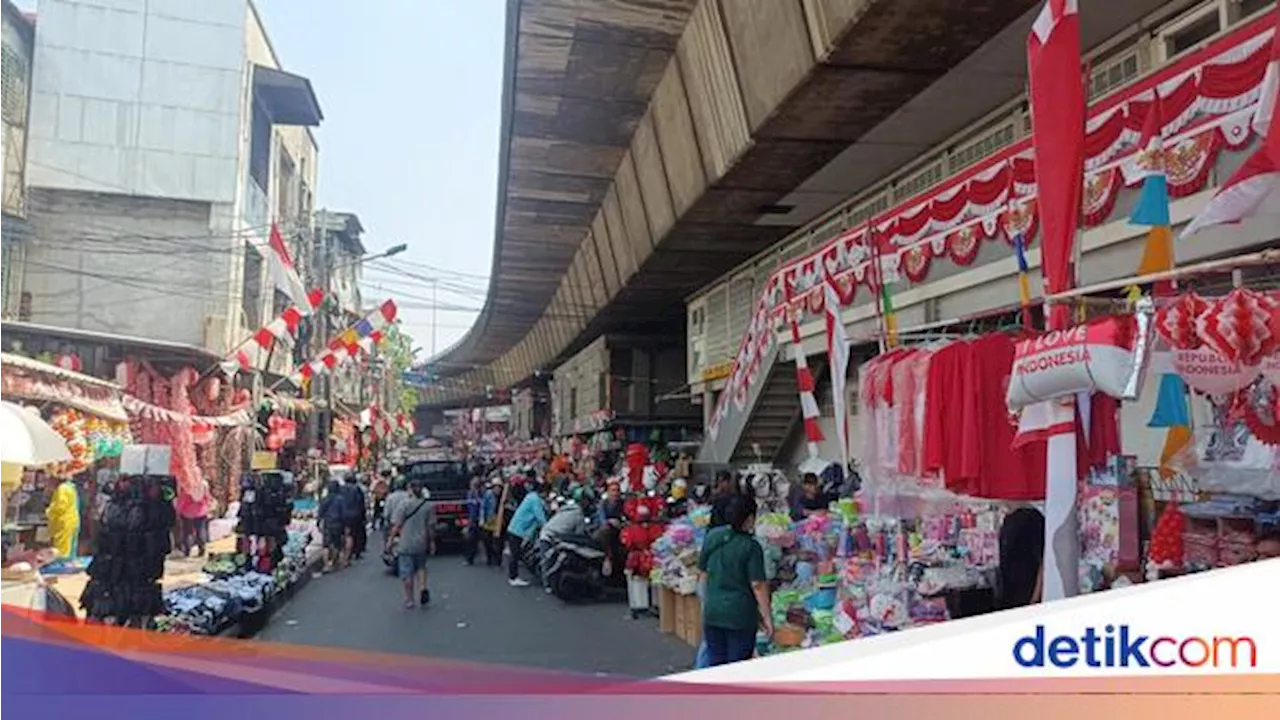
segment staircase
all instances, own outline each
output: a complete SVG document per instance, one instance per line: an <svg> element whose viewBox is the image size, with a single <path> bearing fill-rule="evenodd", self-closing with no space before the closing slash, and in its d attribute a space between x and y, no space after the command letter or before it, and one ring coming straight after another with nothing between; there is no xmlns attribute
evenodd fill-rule
<svg viewBox="0 0 1280 720"><path fill-rule="evenodd" d="M791 358L791 346L776 347L761 360L761 378L748 393L747 401L743 409L732 406L722 421L715 438L703 443L698 462L742 465L756 462L775 463L790 439L795 435L802 422L797 377L794 363ZM809 366L820 383L826 370L824 355L809 356Z"/></svg>

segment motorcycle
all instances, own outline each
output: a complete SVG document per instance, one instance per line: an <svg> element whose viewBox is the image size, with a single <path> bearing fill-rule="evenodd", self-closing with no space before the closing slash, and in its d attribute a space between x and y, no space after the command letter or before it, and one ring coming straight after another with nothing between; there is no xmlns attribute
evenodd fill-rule
<svg viewBox="0 0 1280 720"><path fill-rule="evenodd" d="M626 588L620 571L607 578L603 572L607 551L596 537L583 509L574 503L559 510L545 528L540 540L543 551L543 583L557 597L566 602L577 602L603 599L612 590Z"/></svg>

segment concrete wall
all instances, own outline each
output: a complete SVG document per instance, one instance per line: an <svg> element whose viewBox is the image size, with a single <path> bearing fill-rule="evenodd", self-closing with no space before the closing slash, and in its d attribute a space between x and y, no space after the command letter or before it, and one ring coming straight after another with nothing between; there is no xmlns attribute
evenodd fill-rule
<svg viewBox="0 0 1280 720"><path fill-rule="evenodd" d="M225 256L227 246L210 231L211 209L210 203L38 188L31 189L29 214L37 236L27 252L26 290L31 293L31 322L128 335L203 346L205 319L224 279L208 272L212 257Z"/></svg>
<svg viewBox="0 0 1280 720"><path fill-rule="evenodd" d="M227 203L234 201L238 119L244 47L244 0L206 0L202 2L151 2L140 0L41 0L36 40L29 178L31 186Z"/></svg>

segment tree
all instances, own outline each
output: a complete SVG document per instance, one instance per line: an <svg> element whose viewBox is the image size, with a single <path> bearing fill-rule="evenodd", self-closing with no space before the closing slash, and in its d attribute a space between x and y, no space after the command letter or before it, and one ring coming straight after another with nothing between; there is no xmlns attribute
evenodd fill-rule
<svg viewBox="0 0 1280 720"><path fill-rule="evenodd" d="M386 328L380 350L387 364L390 373L389 380L396 390L397 406L388 410L402 412L411 418L420 400L418 390L401 382L402 373L409 369L413 363L413 338L402 329L400 322L396 321Z"/></svg>

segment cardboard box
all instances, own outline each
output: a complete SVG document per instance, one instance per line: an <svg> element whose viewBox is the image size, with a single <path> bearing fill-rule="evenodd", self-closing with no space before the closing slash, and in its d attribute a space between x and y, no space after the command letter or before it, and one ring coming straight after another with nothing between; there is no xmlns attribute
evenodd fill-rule
<svg viewBox="0 0 1280 720"><path fill-rule="evenodd" d="M686 604L682 595L674 594L674 632L678 638L685 641L686 621L685 615L686 611Z"/></svg>
<svg viewBox="0 0 1280 720"><path fill-rule="evenodd" d="M697 595L688 595L681 598L685 606L684 614L685 628L684 640L694 647L701 645L702 635L702 620L700 600Z"/></svg>
<svg viewBox="0 0 1280 720"><path fill-rule="evenodd" d="M659 588L658 606L659 612L659 626L660 632L668 634L676 632L676 615L677 597L673 590L664 586Z"/></svg>

